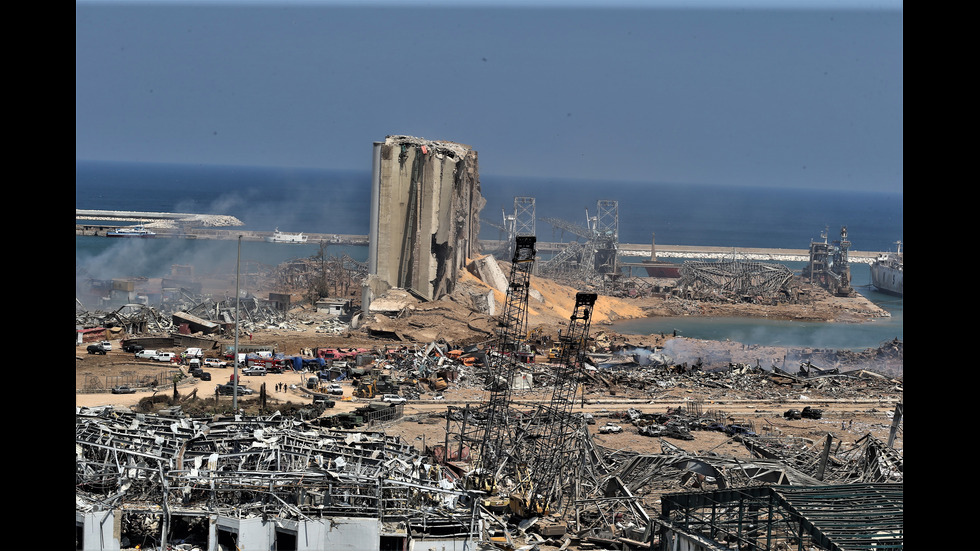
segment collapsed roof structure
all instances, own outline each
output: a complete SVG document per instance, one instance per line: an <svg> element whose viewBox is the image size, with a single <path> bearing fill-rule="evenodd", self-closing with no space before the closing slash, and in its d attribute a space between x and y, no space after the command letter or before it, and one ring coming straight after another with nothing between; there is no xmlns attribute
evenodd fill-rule
<svg viewBox="0 0 980 551"><path fill-rule="evenodd" d="M733 253L733 258L715 262L699 261L688 261L683 263L680 269L680 279L675 286L701 299L719 298L740 300L757 297L772 299L789 296L787 285L792 282L793 274L789 268L782 264L751 261L736 258Z"/></svg>
<svg viewBox="0 0 980 551"><path fill-rule="evenodd" d="M436 540L441 542L476 539L472 503L466 500L467 492L458 488L450 472L431 464L409 446L382 433L341 432L282 416L192 419L157 416L100 408L76 413L76 539L80 549L112 550L130 547L169 549L172 542L190 542L204 549L269 549L272 541L275 549L358 551L403 546L392 542Z"/></svg>

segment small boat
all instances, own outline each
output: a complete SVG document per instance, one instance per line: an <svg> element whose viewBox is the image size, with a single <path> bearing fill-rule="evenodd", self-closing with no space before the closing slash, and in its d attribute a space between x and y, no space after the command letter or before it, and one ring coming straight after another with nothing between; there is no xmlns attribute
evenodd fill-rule
<svg viewBox="0 0 980 551"><path fill-rule="evenodd" d="M872 285L881 292L898 296L903 296L903 254L901 248L901 241L897 243L897 251L882 254L870 265Z"/></svg>
<svg viewBox="0 0 980 551"><path fill-rule="evenodd" d="M121 227L107 232L105 236L109 237L141 238L151 238L156 236L156 233L149 230L141 223L136 225L127 227Z"/></svg>
<svg viewBox="0 0 980 551"><path fill-rule="evenodd" d="M302 233L294 234L280 232L277 227L272 236L266 237L266 241L272 243L278 243L301 244L306 243L309 238Z"/></svg>

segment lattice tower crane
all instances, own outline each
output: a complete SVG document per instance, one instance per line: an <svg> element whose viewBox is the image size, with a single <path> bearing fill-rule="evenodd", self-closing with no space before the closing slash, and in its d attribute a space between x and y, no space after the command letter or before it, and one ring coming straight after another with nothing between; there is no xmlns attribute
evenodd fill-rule
<svg viewBox="0 0 980 551"><path fill-rule="evenodd" d="M508 461L510 425L509 418L512 384L518 361L518 355L526 339L528 300L531 274L536 256L536 237L518 235L515 239L515 244L508 287L503 312L500 317L495 340L488 355L490 379L490 393L479 461L477 479L478 487L492 493L495 486L497 475Z"/></svg>
<svg viewBox="0 0 980 551"><path fill-rule="evenodd" d="M575 394L579 384L579 374L584 364L584 357L590 329L591 315L598 296L594 293L577 293L575 306L567 331L559 337L560 354L555 373L555 382L550 403L546 406L541 406L543 418L548 420L541 428L540 434L533 438L534 447L528 455L529 484L519 490L531 514L547 514L551 508L559 506L563 496L563 486L575 467L574 463L578 450L573 446L578 440L575 436L582 426L582 421L572 414Z"/></svg>

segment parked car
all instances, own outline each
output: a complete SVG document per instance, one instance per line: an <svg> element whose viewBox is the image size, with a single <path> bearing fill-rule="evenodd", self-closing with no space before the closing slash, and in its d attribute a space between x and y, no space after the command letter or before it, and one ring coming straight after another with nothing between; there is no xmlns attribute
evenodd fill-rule
<svg viewBox="0 0 980 551"><path fill-rule="evenodd" d="M742 435L749 436L756 436L755 432L751 430L751 428L742 425L736 424L731 424L726 426L725 432L730 436Z"/></svg>
<svg viewBox="0 0 980 551"><path fill-rule="evenodd" d="M225 368L229 365L226 361L216 358L204 358L204 365L208 367L221 368Z"/></svg>
<svg viewBox="0 0 980 551"><path fill-rule="evenodd" d="M125 385L121 385L115 387L111 389L112 394L131 394L136 392L135 388Z"/></svg>
<svg viewBox="0 0 980 551"><path fill-rule="evenodd" d="M600 434L619 433L623 430L621 426L611 423L607 423L599 428L598 431Z"/></svg>
<svg viewBox="0 0 980 551"><path fill-rule="evenodd" d="M154 359L157 354L157 350L142 350L135 353L135 358L140 359Z"/></svg>
<svg viewBox="0 0 980 551"><path fill-rule="evenodd" d="M344 395L344 390L340 385L336 384L330 384L326 390L328 394L337 395Z"/></svg>
<svg viewBox="0 0 980 551"><path fill-rule="evenodd" d="M244 369L242 373L248 376L265 376L267 373L267 368L258 366L254 366Z"/></svg>
<svg viewBox="0 0 980 551"><path fill-rule="evenodd" d="M129 353L136 353L144 350L144 346L137 344L127 344L123 346L122 350Z"/></svg>
<svg viewBox="0 0 980 551"><path fill-rule="evenodd" d="M235 386L231 383L221 385L217 385L216 389L219 395L234 395ZM249 395L255 392L251 389L240 385L237 387L238 395Z"/></svg>
<svg viewBox="0 0 980 551"><path fill-rule="evenodd" d="M801 413L801 417L811 419L822 419L823 410L806 406Z"/></svg>
<svg viewBox="0 0 980 551"><path fill-rule="evenodd" d="M107 340L104 340L99 343L103 348L103 349L107 351L111 351L112 347L111 342Z"/></svg>
<svg viewBox="0 0 980 551"><path fill-rule="evenodd" d="M394 394L384 394L381 401L396 404L403 404L407 402L407 399L398 395Z"/></svg>
<svg viewBox="0 0 980 551"><path fill-rule="evenodd" d="M211 381L212 379L210 373L202 370L199 377L201 381Z"/></svg>
<svg viewBox="0 0 980 551"><path fill-rule="evenodd" d="M152 359L159 362L172 362L176 358L176 354L171 352L158 352Z"/></svg>
<svg viewBox="0 0 980 551"><path fill-rule="evenodd" d="M99 344L92 344L87 346L87 354L99 354L106 355L106 350Z"/></svg>

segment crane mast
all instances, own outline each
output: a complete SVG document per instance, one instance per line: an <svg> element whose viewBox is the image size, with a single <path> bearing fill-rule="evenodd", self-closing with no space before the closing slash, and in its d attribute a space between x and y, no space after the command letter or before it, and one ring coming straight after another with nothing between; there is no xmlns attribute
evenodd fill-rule
<svg viewBox="0 0 980 551"><path fill-rule="evenodd" d="M527 316L530 279L536 255L536 236L516 235L508 287L503 311L500 317L495 339L488 354L489 372L489 399L481 445L477 475L478 488L493 492L497 475L510 460L509 453L512 448L510 440L510 406L512 385L518 362L518 355L526 338Z"/></svg>
<svg viewBox="0 0 980 551"><path fill-rule="evenodd" d="M535 446L528 455L528 484L521 492L532 514L546 514L550 509L559 507L563 497L563 485L575 467L575 456L578 451L576 433L582 428L582 421L572 414L575 395L579 382L578 375L582 369L590 328L592 311L598 294L581 292L576 294L576 302L567 331L559 338L561 350L555 371L555 382L550 402L547 406L541 405L539 415L545 421L537 425L541 431L531 441Z"/></svg>

